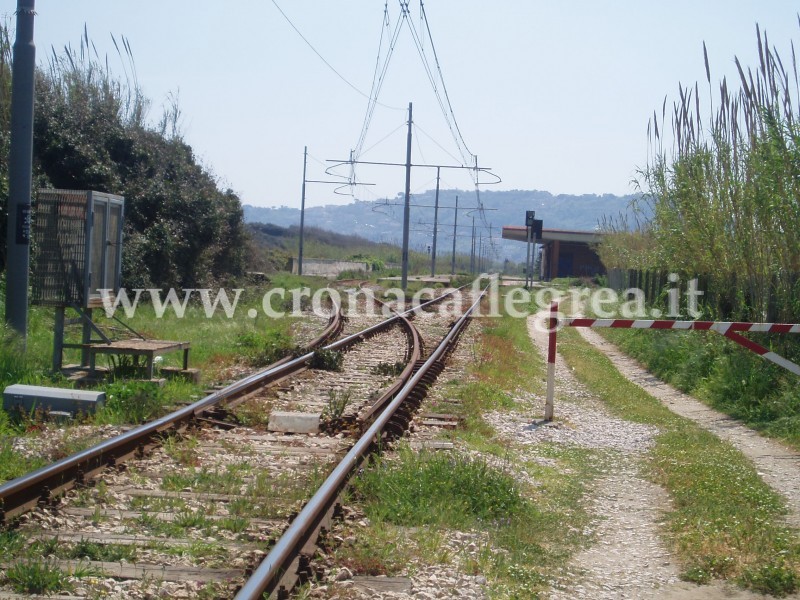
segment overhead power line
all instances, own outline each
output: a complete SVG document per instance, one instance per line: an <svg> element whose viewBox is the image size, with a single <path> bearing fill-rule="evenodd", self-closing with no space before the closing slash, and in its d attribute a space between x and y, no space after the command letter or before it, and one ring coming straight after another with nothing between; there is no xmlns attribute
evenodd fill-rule
<svg viewBox="0 0 800 600"><path fill-rule="evenodd" d="M306 44L331 71L335 74L347 85L356 92L362 96L369 99L370 95L366 94L353 84L339 72L336 68L332 66L293 23L277 3L277 0L272 0L273 4L287 22ZM383 107L395 110L404 110L404 109L381 104Z"/></svg>

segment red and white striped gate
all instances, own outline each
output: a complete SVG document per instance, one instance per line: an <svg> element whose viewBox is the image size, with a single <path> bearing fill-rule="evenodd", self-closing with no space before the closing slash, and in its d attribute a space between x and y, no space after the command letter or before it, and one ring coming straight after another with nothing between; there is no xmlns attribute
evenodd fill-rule
<svg viewBox="0 0 800 600"><path fill-rule="evenodd" d="M559 326L584 327L597 328L601 327L646 329L714 331L726 337L766 359L786 369L795 374L800 375L800 366L793 362L742 336L739 332L778 333L800 333L800 324L729 322L707 321L636 320L626 319L558 318L558 301L551 303L551 311L549 320L548 369L547 396L545 410L545 420L553 420L553 406L557 331Z"/></svg>

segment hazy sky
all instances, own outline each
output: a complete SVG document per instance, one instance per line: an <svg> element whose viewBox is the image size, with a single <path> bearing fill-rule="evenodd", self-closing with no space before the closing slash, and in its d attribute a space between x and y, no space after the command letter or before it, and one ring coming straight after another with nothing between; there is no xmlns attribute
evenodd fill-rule
<svg viewBox="0 0 800 600"><path fill-rule="evenodd" d="M701 98L708 98L701 43L707 42L713 87L724 74L735 80L734 54L746 65L757 65L755 25L759 23L786 62L791 63L790 39L800 40L796 1L679 0L661 1L427 0L424 5L447 89L462 136L481 166L492 167L503 182L487 189L537 189L560 193L631 193L636 170L647 162L647 121L665 98L675 99L679 83L701 82ZM308 179L325 179L326 159L346 159L359 138L368 100L334 74L289 25L271 0L208 1L198 0L36 0L35 39L39 64L68 43L77 48L85 27L101 55L108 55L112 71L124 75L109 34L126 37L132 47L139 84L152 103L150 118L157 122L169 93L179 95L184 138L225 187L232 187L246 203L262 206L300 206L303 145L309 147ZM363 148L362 160L405 162L407 103L414 104L413 162L456 164L458 154L406 23L399 35L384 80L377 107ZM279 6L328 63L361 92L368 93L374 76L385 6L380 0L276 0ZM357 189L360 200L391 197L404 189L403 168L360 166L358 178L378 185ZM349 197L333 195L333 185L308 184L308 206L352 201ZM473 188L467 171L443 171L442 187ZM412 192L434 188L435 170L414 169ZM418 1L410 0L411 20L418 31L423 31ZM12 19L15 0L0 0L0 14ZM392 28L401 9L397 1L387 3ZM432 61L430 41L425 39L423 49Z"/></svg>

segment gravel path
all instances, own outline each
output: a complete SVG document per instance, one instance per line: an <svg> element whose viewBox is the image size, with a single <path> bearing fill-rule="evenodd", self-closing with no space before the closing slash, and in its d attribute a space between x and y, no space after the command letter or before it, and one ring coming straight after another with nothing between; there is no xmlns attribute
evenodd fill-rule
<svg viewBox="0 0 800 600"><path fill-rule="evenodd" d="M640 475L640 457L652 444L658 428L630 422L610 416L603 405L575 378L562 359L556 361L557 398L555 406L556 423L563 422L565 427L544 426L537 429L545 434L538 440L578 444L585 447L615 450L613 469L596 481L587 498L588 509L595 518L594 530L585 532L594 536L596 543L575 555L567 566L565 574L555 585L550 597L554 599L582 598L594 599L651 598L665 586L678 584L679 567L658 535L658 519L669 506L666 492ZM528 321L529 332L537 348L546 357L547 335L537 329L533 318Z"/></svg>
<svg viewBox="0 0 800 600"><path fill-rule="evenodd" d="M579 333L588 341L607 355L618 370L626 377L663 403L674 412L692 420L734 446L752 460L760 476L774 489L785 497L790 512L786 520L793 526L800 527L800 454L787 448L776 441L766 438L732 418L711 408L665 383L644 369L633 359L627 356L596 332L585 328L579 328Z"/></svg>
<svg viewBox="0 0 800 600"><path fill-rule="evenodd" d="M659 521L663 511L669 508L669 497L663 489L643 478L638 469L643 442L649 446L650 438L643 438L642 426L622 421L608 416L603 405L592 397L575 379L561 357L556 362L556 419L575 425L575 408L591 412L592 422L601 424L597 445L622 450L621 445L630 445L629 451L621 451L613 473L601 478L589 493L589 510L597 519L596 529L587 533L594 535L595 543L573 557L567 567L567 576L556 583L550 599L582 598L593 599L724 600L754 600L766 598L719 581L703 587L679 580L680 565L659 538ZM739 429L739 448L751 457L773 457L772 463L790 465L794 471L778 477L797 479L797 457L773 442L761 438L732 420L673 390L651 375L594 332L580 328L580 332L607 355L623 374L668 405L674 411L690 418L703 417L712 431L733 442L731 431ZM533 316L528 323L530 335L542 354L546 356L547 336L535 330ZM795 481L783 481L783 489L794 487ZM617 440L611 445L601 441L613 436ZM774 447L760 445L758 441L766 441ZM780 461L779 456L793 459ZM763 466L757 462L760 473Z"/></svg>

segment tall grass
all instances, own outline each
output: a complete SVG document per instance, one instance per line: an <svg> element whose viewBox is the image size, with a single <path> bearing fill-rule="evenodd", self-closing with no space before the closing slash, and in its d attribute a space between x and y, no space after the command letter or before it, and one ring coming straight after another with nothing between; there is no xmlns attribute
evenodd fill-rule
<svg viewBox="0 0 800 600"><path fill-rule="evenodd" d="M647 129L652 154L638 181L644 192L639 207L653 218L631 234L620 224L607 226L609 240L600 247L601 256L609 267L665 269L693 276L704 275L724 303L738 306L737 318L752 320L790 320L800 316L800 176L800 123L797 112L800 89L794 45L789 60L784 60L757 26L758 64L753 68L743 66L737 57L738 82L730 84L724 77L715 91L708 55L704 48L708 102L698 83L691 87L679 86L679 98L668 112L666 98L659 114L655 111ZM701 108L708 103L708 114Z"/></svg>

